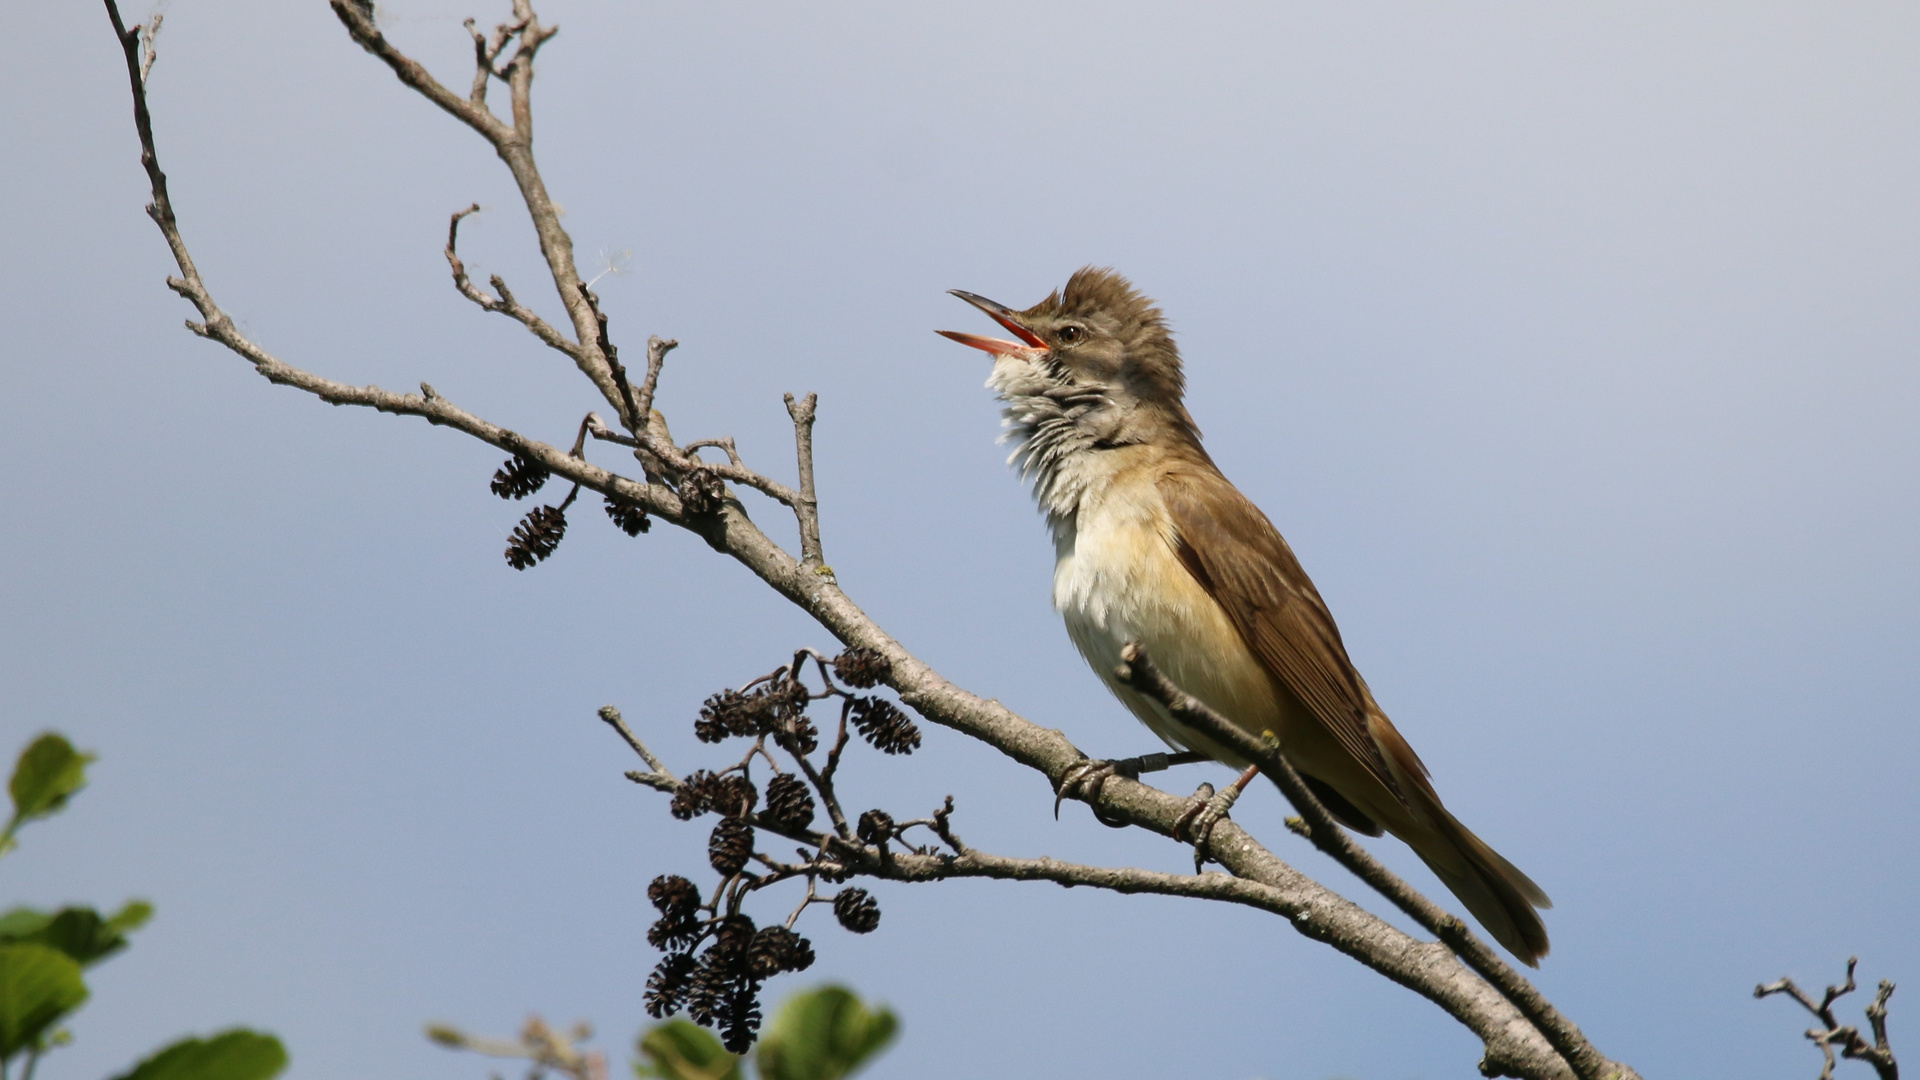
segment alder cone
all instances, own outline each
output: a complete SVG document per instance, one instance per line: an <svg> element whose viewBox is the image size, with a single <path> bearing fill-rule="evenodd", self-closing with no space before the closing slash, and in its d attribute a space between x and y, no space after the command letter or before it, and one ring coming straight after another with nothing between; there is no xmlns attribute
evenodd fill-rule
<svg viewBox="0 0 1920 1080"><path fill-rule="evenodd" d="M750 917L743 914L735 914L719 920L715 927L713 942L708 951L717 963L734 964L743 962L756 934L756 925Z"/></svg>
<svg viewBox="0 0 1920 1080"><path fill-rule="evenodd" d="M647 937L649 944L655 948L668 951L690 947L698 941L703 930L703 923L691 914L684 915L666 914L649 926Z"/></svg>
<svg viewBox="0 0 1920 1080"><path fill-rule="evenodd" d="M679 481L678 490L686 515L694 517L706 516L719 510L726 498L726 487L720 477L707 468L697 467L688 471Z"/></svg>
<svg viewBox="0 0 1920 1080"><path fill-rule="evenodd" d="M894 827L894 820L884 810L874 809L865 812L859 817L856 827L856 834L863 842L871 844L881 844L892 838Z"/></svg>
<svg viewBox="0 0 1920 1080"><path fill-rule="evenodd" d="M690 820L713 809L718 777L705 770L695 770L682 781L669 804L670 815L680 820Z"/></svg>
<svg viewBox="0 0 1920 1080"><path fill-rule="evenodd" d="M645 987L644 1010L654 1019L663 1019L678 1012L684 1005L691 986L691 977L696 966L695 958L689 953L677 951L664 957L649 976Z"/></svg>
<svg viewBox="0 0 1920 1080"><path fill-rule="evenodd" d="M832 661L835 676L853 688L866 689L876 686L890 674L891 668L890 662L875 649L855 646L846 650Z"/></svg>
<svg viewBox="0 0 1920 1080"><path fill-rule="evenodd" d="M812 824L816 811L816 804L805 782L791 774L779 774L767 781L766 813L779 827L790 830L804 830Z"/></svg>
<svg viewBox="0 0 1920 1080"><path fill-rule="evenodd" d="M834 914L844 928L854 933L863 934L871 932L878 927L880 912L877 903L865 889L851 888L840 891L833 901Z"/></svg>
<svg viewBox="0 0 1920 1080"><path fill-rule="evenodd" d="M510 566L517 570L525 570L551 556L565 535L567 524L565 513L556 506L539 506L527 514L515 528L510 537L505 557Z"/></svg>
<svg viewBox="0 0 1920 1080"><path fill-rule="evenodd" d="M753 854L754 842L754 829L740 818L727 817L721 820L710 837L709 850L710 863L715 871L725 877L730 877L742 871Z"/></svg>
<svg viewBox="0 0 1920 1080"><path fill-rule="evenodd" d="M539 490L550 477L551 473L544 465L516 454L505 462L494 475L490 483L490 491L502 499L520 500Z"/></svg>
<svg viewBox="0 0 1920 1080"><path fill-rule="evenodd" d="M717 811L729 817L744 817L752 813L759 794L751 781L741 774L730 774L716 779L710 798L710 804Z"/></svg>
<svg viewBox="0 0 1920 1080"><path fill-rule="evenodd" d="M909 755L921 745L921 735L916 725L896 706L882 698L862 697L853 699L848 708L849 720L864 739L876 748L890 755Z"/></svg>
<svg viewBox="0 0 1920 1080"><path fill-rule="evenodd" d="M786 971L802 971L811 966L815 958L810 942L804 937L781 924L760 929L749 948L747 964L752 977L764 979Z"/></svg>
<svg viewBox="0 0 1920 1080"><path fill-rule="evenodd" d="M700 895L696 886L687 878L676 875L660 875L648 886L648 899L663 916L686 917L692 915L699 905Z"/></svg>
<svg viewBox="0 0 1920 1080"><path fill-rule="evenodd" d="M612 522L630 537L635 537L651 530L651 520L644 507L638 503L615 496L604 496L604 507L607 515Z"/></svg>
<svg viewBox="0 0 1920 1080"><path fill-rule="evenodd" d="M762 715L771 709L763 694L744 694L736 690L728 689L710 697L703 703L695 722L695 734L702 742L717 743L729 737L758 734L763 725Z"/></svg>
<svg viewBox="0 0 1920 1080"><path fill-rule="evenodd" d="M751 982L734 986L717 1016L721 1026L722 1044L729 1053L744 1055L751 1047L763 1020L756 988Z"/></svg>

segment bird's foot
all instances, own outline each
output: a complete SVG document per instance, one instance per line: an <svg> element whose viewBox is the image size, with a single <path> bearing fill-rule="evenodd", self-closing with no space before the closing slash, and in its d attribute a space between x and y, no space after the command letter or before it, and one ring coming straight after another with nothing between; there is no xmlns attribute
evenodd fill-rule
<svg viewBox="0 0 1920 1080"><path fill-rule="evenodd" d="M1111 827L1124 827L1128 822L1104 814L1097 803L1107 780L1115 775L1135 780L1142 774L1165 770L1171 766L1206 760L1203 755L1190 752L1169 753L1158 752L1130 758L1109 760L1084 759L1065 769L1056 790L1055 816L1058 820L1060 804L1069 796L1089 803L1097 820Z"/></svg>
<svg viewBox="0 0 1920 1080"><path fill-rule="evenodd" d="M1173 826L1174 839L1193 845L1195 873L1199 874L1210 855L1211 833L1219 820L1226 817L1240 795L1243 785L1234 784L1217 793L1211 784L1203 783L1187 801L1187 806Z"/></svg>

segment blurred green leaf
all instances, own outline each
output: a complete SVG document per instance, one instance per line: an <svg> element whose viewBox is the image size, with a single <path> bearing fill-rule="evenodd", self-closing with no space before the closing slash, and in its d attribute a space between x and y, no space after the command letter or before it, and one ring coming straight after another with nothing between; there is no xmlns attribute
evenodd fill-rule
<svg viewBox="0 0 1920 1080"><path fill-rule="evenodd" d="M123 905L122 909L107 920L107 925L113 930L121 934L125 934L143 927L151 918L154 912L154 907L150 902L143 900L133 900Z"/></svg>
<svg viewBox="0 0 1920 1080"><path fill-rule="evenodd" d="M62 736L49 732L41 735L23 750L17 762L9 787L14 806L15 824L58 811L85 783L85 765L95 759L93 755L79 752Z"/></svg>
<svg viewBox="0 0 1920 1080"><path fill-rule="evenodd" d="M654 1026L642 1035L637 1048L646 1061L634 1061L634 1072L640 1077L670 1080L741 1080L740 1058L726 1051L716 1036L688 1020L676 1018Z"/></svg>
<svg viewBox="0 0 1920 1080"><path fill-rule="evenodd" d="M151 905L143 901L132 901L111 918L104 918L90 908L69 907L51 914L24 908L14 910L0 917L0 943L34 943L48 946L64 953L83 966L89 966L123 949L128 943L123 933L144 924L152 913Z"/></svg>
<svg viewBox="0 0 1920 1080"><path fill-rule="evenodd" d="M450 1025L442 1024L429 1024L425 1026L424 1033L429 1040L439 1045L458 1050L467 1046L469 1040L465 1033Z"/></svg>
<svg viewBox="0 0 1920 1080"><path fill-rule="evenodd" d="M23 907L14 909L0 917L0 943L27 940L44 930L54 917L53 913Z"/></svg>
<svg viewBox="0 0 1920 1080"><path fill-rule="evenodd" d="M32 1046L56 1022L85 1002L88 996L78 962L58 950L36 942L0 945L0 1061Z"/></svg>
<svg viewBox="0 0 1920 1080"><path fill-rule="evenodd" d="M852 992L841 986L829 985L789 997L760 1041L756 1058L761 1080L837 1080L852 1075L885 1047L897 1033L897 1017L888 1009L869 1010Z"/></svg>
<svg viewBox="0 0 1920 1080"><path fill-rule="evenodd" d="M234 1029L203 1039L190 1037L169 1045L143 1061L117 1080L269 1080L283 1071L288 1062L288 1055L277 1037L244 1029Z"/></svg>

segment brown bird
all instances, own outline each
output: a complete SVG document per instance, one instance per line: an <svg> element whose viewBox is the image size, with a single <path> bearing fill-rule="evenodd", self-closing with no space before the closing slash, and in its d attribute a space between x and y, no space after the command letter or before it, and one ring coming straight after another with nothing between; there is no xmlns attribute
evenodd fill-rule
<svg viewBox="0 0 1920 1080"><path fill-rule="evenodd" d="M1423 763L1383 712L1349 658L1332 615L1284 539L1260 510L1224 477L1204 449L1185 404L1182 362L1160 310L1115 271L1088 267L1075 273L1064 288L1022 312L956 289L954 294L985 311L1020 340L1012 341L939 331L996 358L988 384L1001 397L1013 463L1028 481L1055 539L1054 601L1076 646L1113 693L1184 761L1210 759L1245 767L1237 755L1173 719L1161 704L1119 683L1114 673L1124 645L1136 640L1172 680L1255 737L1269 731L1333 816L1357 832L1376 837L1384 829L1409 844L1496 940L1530 966L1548 953L1548 936L1536 909L1551 906L1545 892L1446 811Z"/></svg>

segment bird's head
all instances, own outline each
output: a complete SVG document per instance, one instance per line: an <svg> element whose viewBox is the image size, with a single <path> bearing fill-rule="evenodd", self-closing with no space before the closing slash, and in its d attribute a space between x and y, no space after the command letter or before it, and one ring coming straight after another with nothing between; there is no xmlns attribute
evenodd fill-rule
<svg viewBox="0 0 1920 1080"><path fill-rule="evenodd" d="M1008 416L1016 430L1046 420L1071 423L1091 450L1172 439L1198 440L1183 403L1184 381L1179 353L1158 307L1112 269L1085 267L1073 274L1064 288L1020 312L972 293L953 289L953 294L986 312L1019 340L1012 341L953 331L939 331L943 336L994 355L996 365L987 384L1009 403Z"/></svg>

